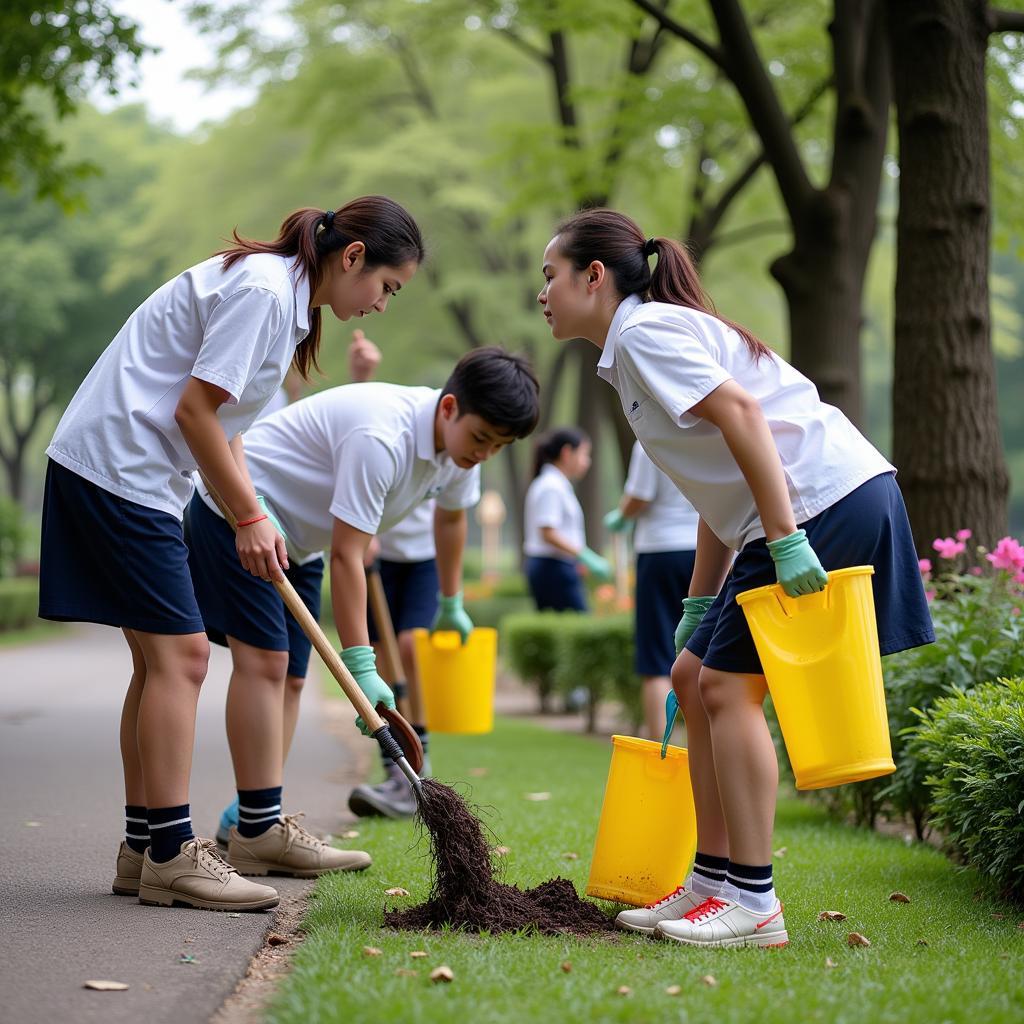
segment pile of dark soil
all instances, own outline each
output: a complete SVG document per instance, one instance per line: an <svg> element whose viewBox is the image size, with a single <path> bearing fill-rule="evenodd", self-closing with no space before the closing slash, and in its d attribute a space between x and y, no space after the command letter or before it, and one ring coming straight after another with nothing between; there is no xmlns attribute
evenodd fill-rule
<svg viewBox="0 0 1024 1024"><path fill-rule="evenodd" d="M544 933L586 935L614 930L614 923L594 904L580 899L571 882L559 876L527 891L494 879L490 852L480 820L456 791L434 780L424 780L419 815L429 834L434 868L434 878L429 899L416 907L385 912L385 925L398 929L419 930L449 926L473 931L502 932L533 929Z"/></svg>

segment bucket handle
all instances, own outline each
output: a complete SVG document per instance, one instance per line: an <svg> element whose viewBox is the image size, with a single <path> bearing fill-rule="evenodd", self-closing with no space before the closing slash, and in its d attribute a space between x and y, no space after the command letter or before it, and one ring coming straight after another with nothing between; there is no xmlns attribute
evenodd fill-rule
<svg viewBox="0 0 1024 1024"><path fill-rule="evenodd" d="M788 619L796 618L797 608L797 602L810 598L824 598L824 608L827 610L831 608L833 601L833 591L831 580L828 581L822 591L814 594L791 597L787 596L779 583L772 587L772 596L776 601L783 616Z"/></svg>
<svg viewBox="0 0 1024 1024"><path fill-rule="evenodd" d="M462 646L462 642L460 634L456 631L452 630L440 630L428 635L433 647L437 650L449 651L456 650ZM466 640L468 645L469 639Z"/></svg>

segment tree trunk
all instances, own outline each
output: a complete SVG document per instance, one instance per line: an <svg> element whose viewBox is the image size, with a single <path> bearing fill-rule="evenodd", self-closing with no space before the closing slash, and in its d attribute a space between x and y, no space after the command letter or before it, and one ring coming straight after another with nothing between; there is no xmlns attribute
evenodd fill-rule
<svg viewBox="0 0 1024 1024"><path fill-rule="evenodd" d="M989 274L990 206L989 155L985 61L987 40L986 5L980 0L905 0L888 5L892 49L901 56L893 65L899 142L900 176L894 330L893 449L919 552L930 552L931 540L969 526L978 542L990 545L1006 532L1008 481L998 420L990 333Z"/></svg>

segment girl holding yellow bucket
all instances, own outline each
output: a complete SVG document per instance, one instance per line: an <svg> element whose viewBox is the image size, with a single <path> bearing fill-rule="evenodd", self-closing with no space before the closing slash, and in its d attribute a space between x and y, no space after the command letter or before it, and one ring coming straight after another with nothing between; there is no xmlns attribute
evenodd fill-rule
<svg viewBox="0 0 1024 1024"><path fill-rule="evenodd" d="M777 581L790 598L821 592L828 579L824 570L870 564L881 654L888 654L935 640L904 506L894 479L895 470L837 409L821 402L814 385L744 328L717 316L684 249L669 238L647 238L630 218L611 210L588 210L564 222L545 250L539 302L555 339L587 338L602 350L597 373L614 386L638 441L700 513L695 567L675 642L680 654L672 669L672 684L685 718L698 837L693 873L675 891L648 907L619 914L619 926L697 946L779 946L789 940L772 880L771 851L778 773L775 751L762 711L766 685L761 663L736 595Z"/></svg>

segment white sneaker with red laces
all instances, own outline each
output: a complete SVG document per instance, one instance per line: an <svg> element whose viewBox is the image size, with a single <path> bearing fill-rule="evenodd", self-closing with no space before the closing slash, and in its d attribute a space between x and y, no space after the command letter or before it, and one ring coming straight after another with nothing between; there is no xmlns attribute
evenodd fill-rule
<svg viewBox="0 0 1024 1024"><path fill-rule="evenodd" d="M679 920L661 922L656 926L655 937L670 939L684 944L708 947L736 947L743 946L774 947L785 946L788 942L783 915L783 906L779 901L768 914L760 914L746 909L739 902L712 896Z"/></svg>
<svg viewBox="0 0 1024 1024"><path fill-rule="evenodd" d="M682 885L657 901L646 905L642 908L620 912L615 919L617 927L646 934L653 935L658 924L662 922L677 921L704 901L704 897L699 896Z"/></svg>

